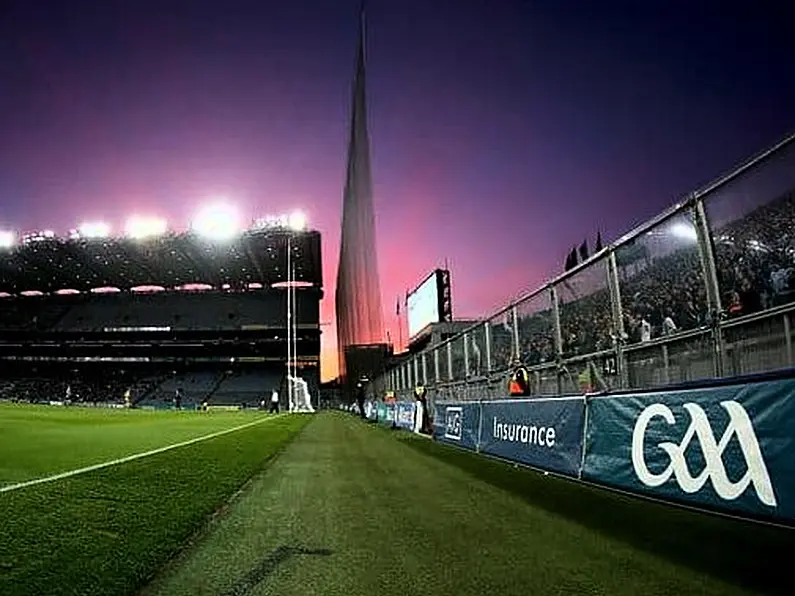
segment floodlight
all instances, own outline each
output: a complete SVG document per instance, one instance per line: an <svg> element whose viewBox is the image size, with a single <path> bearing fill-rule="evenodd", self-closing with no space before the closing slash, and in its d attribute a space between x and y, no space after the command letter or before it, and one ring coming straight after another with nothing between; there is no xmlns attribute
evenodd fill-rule
<svg viewBox="0 0 795 596"><path fill-rule="evenodd" d="M670 230L672 235L682 239L691 241L695 242L697 239L697 233L695 228L691 225L679 222L672 225Z"/></svg>
<svg viewBox="0 0 795 596"><path fill-rule="evenodd" d="M167 225L165 220L160 218L152 217L132 216L127 222L125 226L125 231L126 235L132 238L139 239L161 235L165 233L167 229Z"/></svg>
<svg viewBox="0 0 795 596"><path fill-rule="evenodd" d="M288 221L288 227L293 230L297 231L301 231L305 229L307 223L305 215L301 211L296 211L289 216Z"/></svg>
<svg viewBox="0 0 795 596"><path fill-rule="evenodd" d="M110 226L103 222L84 222L78 229L80 236L84 238L107 238L110 234Z"/></svg>
<svg viewBox="0 0 795 596"><path fill-rule="evenodd" d="M0 248L8 249L14 246L16 240L16 236L14 232L10 231L0 231Z"/></svg>
<svg viewBox="0 0 795 596"><path fill-rule="evenodd" d="M207 206L200 210L193 221L192 227L198 234L212 239L221 240L228 239L237 234L240 230L239 215L236 209L228 204L220 203L216 203Z"/></svg>

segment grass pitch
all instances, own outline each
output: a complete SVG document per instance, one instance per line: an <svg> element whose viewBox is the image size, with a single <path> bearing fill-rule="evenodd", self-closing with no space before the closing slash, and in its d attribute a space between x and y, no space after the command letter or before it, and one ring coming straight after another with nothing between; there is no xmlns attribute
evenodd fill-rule
<svg viewBox="0 0 795 596"><path fill-rule="evenodd" d="M279 416L221 436L129 462L0 494L0 595L120 594L237 596L284 595L406 596L442 593L460 596L547 594L649 595L791 593L789 561L795 549L793 532L732 521L639 500L511 466L401 432L395 432L336 413L311 416ZM255 414L136 412L0 406L0 483L17 482L183 441L262 418ZM230 501L249 477L252 481Z"/></svg>
<svg viewBox="0 0 795 596"><path fill-rule="evenodd" d="M238 426L252 420L251 413L227 412L153 411L99 408L34 406L0 403L0 487L32 479L64 472L155 449Z"/></svg>
<svg viewBox="0 0 795 596"><path fill-rule="evenodd" d="M41 595L75 594L108 596L133 593L194 534L197 528L296 434L308 422L306 418L281 416L217 437L119 465L0 494L0 594ZM229 413L172 413L72 408L0 406L0 448L3 484L78 468L191 439L257 420L256 415Z"/></svg>
<svg viewBox="0 0 795 596"><path fill-rule="evenodd" d="M144 592L145 596L209 595L240 596L275 595L362 595L455 594L459 596L553 594L649 595L791 593L788 564L795 543L790 532L750 525L637 500L489 460L404 433L397 433L342 415L318 415L307 429L263 474L197 544L166 569Z"/></svg>

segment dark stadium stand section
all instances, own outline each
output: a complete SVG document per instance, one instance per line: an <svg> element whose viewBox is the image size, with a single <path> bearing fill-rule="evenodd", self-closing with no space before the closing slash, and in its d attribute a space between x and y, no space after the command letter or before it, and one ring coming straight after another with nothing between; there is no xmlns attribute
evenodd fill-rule
<svg viewBox="0 0 795 596"><path fill-rule="evenodd" d="M191 234L175 234L144 241L125 239L68 239L48 238L0 250L0 398L30 401L123 402L127 394L132 402L143 407L171 406L179 389L183 408L191 408L200 404L257 406L274 389L283 390L287 356L287 316L286 265L289 234L296 282L294 314L298 366L314 397L318 392L320 337L319 310L322 288L319 233L278 230L247 231L229 242L212 242Z"/></svg>
<svg viewBox="0 0 795 596"><path fill-rule="evenodd" d="M105 331L146 327L167 328L174 330L244 330L256 327L285 328L286 324L287 301L285 290L247 290L234 292L195 292L131 294L121 301L114 295L96 295L78 299L71 297L72 306L62 313L53 328L59 331ZM299 291L296 312L299 321L316 323L318 316L318 302L309 298L306 292Z"/></svg>

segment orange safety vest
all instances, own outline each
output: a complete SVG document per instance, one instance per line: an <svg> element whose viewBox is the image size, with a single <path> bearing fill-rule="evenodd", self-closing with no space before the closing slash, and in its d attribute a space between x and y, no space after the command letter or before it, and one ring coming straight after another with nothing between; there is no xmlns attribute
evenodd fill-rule
<svg viewBox="0 0 795 596"><path fill-rule="evenodd" d="M513 373L510 379L509 386L509 394L512 396L526 396L530 394L528 372L523 366L519 366Z"/></svg>

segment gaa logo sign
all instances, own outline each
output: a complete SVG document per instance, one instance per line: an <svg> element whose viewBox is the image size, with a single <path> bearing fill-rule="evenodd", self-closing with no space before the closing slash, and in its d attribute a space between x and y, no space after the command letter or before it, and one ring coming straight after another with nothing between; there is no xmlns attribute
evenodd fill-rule
<svg viewBox="0 0 795 596"><path fill-rule="evenodd" d="M752 485L760 502L774 508L777 504L776 499L768 472L750 417L742 405L734 401L724 401L719 404L729 414L729 422L722 436L717 440L704 410L694 402L682 405L690 419L690 424L678 443L667 441L659 443L656 447L667 454L670 462L661 473L654 473L648 467L645 456L645 440L649 424L654 418L661 418L669 425L675 425L676 419L670 408L659 403L648 406L640 415L635 424L632 441L632 462L636 476L645 486L656 487L663 485L673 477L683 492L690 494L700 491L709 479L718 496L725 500L735 500ZM735 436L745 461L745 474L735 482L730 479L725 467L723 457L725 450ZM695 440L703 456L704 468L694 476L689 469L685 454Z"/></svg>
<svg viewBox="0 0 795 596"><path fill-rule="evenodd" d="M447 407L445 411L445 438L453 440L460 441L462 437L462 407Z"/></svg>

